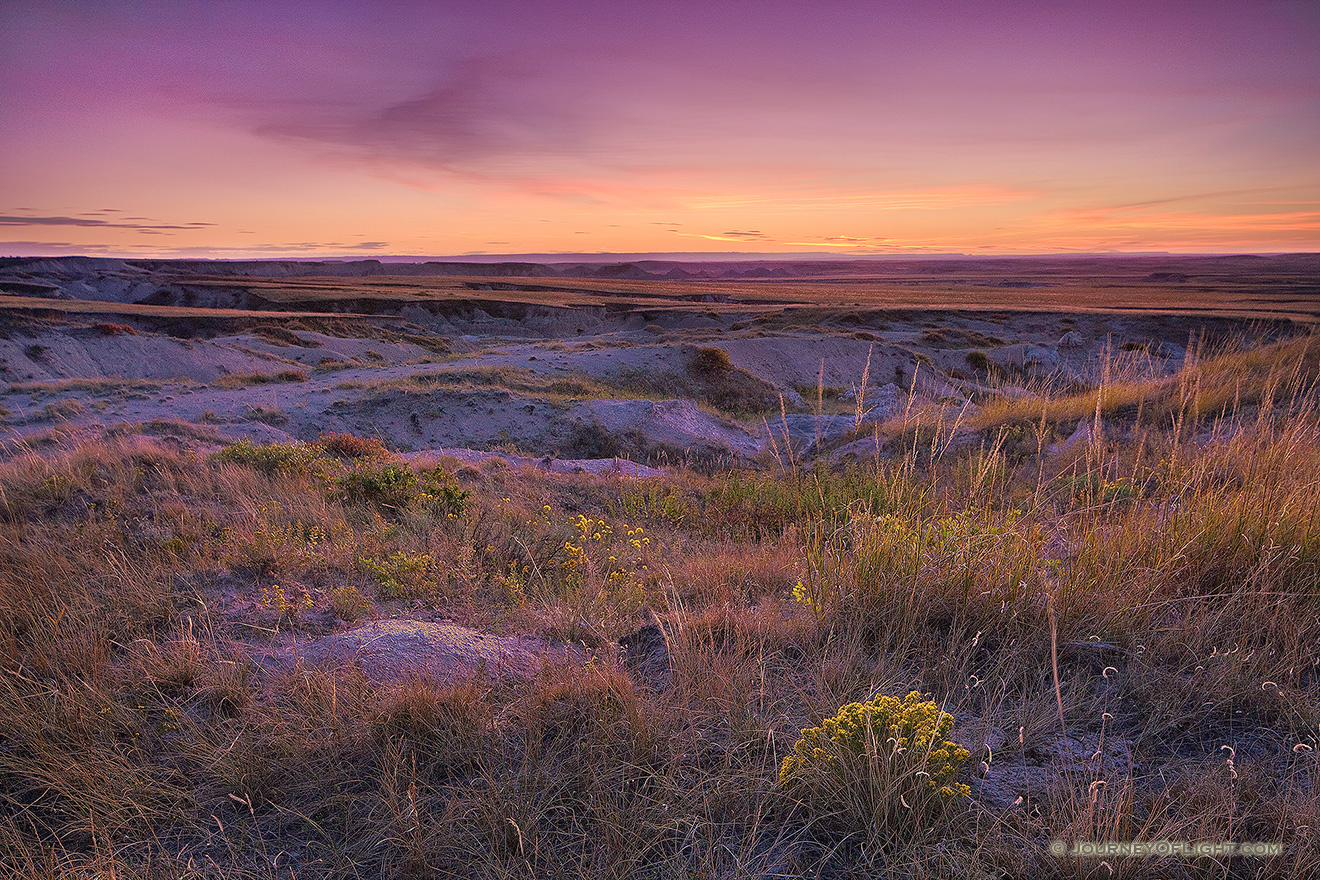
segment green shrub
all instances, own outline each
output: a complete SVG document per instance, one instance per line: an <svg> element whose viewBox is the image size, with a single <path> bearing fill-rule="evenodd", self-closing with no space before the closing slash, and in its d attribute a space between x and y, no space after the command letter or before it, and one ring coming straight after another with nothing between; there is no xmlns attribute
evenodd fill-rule
<svg viewBox="0 0 1320 880"><path fill-rule="evenodd" d="M405 509L418 499L419 491L419 480L410 468L403 464L387 463L360 462L357 466L338 477L335 483L335 494L340 500L396 510Z"/></svg>
<svg viewBox="0 0 1320 880"><path fill-rule="evenodd" d="M983 351L978 350L968 351L965 357L967 364L974 369L984 372L991 371L991 362L987 354Z"/></svg>
<svg viewBox="0 0 1320 880"><path fill-rule="evenodd" d="M470 492L461 488L455 479L442 466L437 466L421 474L419 501L439 514L456 517L462 515L466 508Z"/></svg>
<svg viewBox="0 0 1320 880"><path fill-rule="evenodd" d="M329 592L331 605L336 616L348 623L352 623L373 613L375 609L370 600L365 596L353 585L345 585L333 589Z"/></svg>
<svg viewBox="0 0 1320 880"><path fill-rule="evenodd" d="M845 704L834 718L825 719L819 727L804 729L791 754L783 760L778 779L784 788L805 790L813 801L867 827L894 825L910 814L930 813L952 798L971 794L968 785L953 780L971 754L960 745L945 738L953 726L954 717L914 690L904 698L880 695L867 702Z"/></svg>
<svg viewBox="0 0 1320 880"><path fill-rule="evenodd" d="M428 508L441 515L460 516L466 508L469 492L460 488L451 475L440 466L424 472L420 477L406 465L395 463L382 463L377 459L363 459L336 479L332 494L341 501L371 505L379 509L400 511L417 506Z"/></svg>
<svg viewBox="0 0 1320 880"><path fill-rule="evenodd" d="M719 378L732 371L734 367L727 354L724 350L716 347L700 347L695 350L689 358L688 365L690 372L699 377L709 380Z"/></svg>
<svg viewBox="0 0 1320 880"><path fill-rule="evenodd" d="M284 473L289 474L306 474L318 471L323 460L316 446L300 442L286 443L257 444L245 439L225 447L211 456L212 461L243 465L268 474Z"/></svg>
<svg viewBox="0 0 1320 880"><path fill-rule="evenodd" d="M430 576L434 560L430 554L414 553L399 551L383 559L363 557L359 560L361 564L377 583L379 597L385 599L403 599L422 598L430 594L434 586Z"/></svg>

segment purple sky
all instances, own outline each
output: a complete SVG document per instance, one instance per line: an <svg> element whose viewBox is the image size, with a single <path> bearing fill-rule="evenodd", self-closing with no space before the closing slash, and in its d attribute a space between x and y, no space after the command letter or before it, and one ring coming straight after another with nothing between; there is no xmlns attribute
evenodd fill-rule
<svg viewBox="0 0 1320 880"><path fill-rule="evenodd" d="M552 3L0 2L0 253L237 256L712 250L866 253L1008 253L1164 250L1198 252L1320 250L1320 2L860 2Z"/></svg>

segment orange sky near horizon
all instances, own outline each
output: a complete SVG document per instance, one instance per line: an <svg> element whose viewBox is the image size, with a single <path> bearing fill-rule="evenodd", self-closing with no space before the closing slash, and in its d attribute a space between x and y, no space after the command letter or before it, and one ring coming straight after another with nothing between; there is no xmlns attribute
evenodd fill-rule
<svg viewBox="0 0 1320 880"><path fill-rule="evenodd" d="M77 254L117 256L255 258L526 253L815 252L852 256L937 253L1004 254L1167 251L1193 253L1320 251L1320 3L1276 2L921 4L846 1L817 8L791 3L677 3L648 9L592 2L500 3L56 2L0 5L0 255Z"/></svg>

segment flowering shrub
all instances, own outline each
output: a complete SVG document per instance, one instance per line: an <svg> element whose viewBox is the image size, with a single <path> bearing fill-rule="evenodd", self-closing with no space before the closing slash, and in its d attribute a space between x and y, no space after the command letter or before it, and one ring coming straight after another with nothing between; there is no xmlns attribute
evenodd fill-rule
<svg viewBox="0 0 1320 880"><path fill-rule="evenodd" d="M293 620L300 611L309 609L314 606L314 601L310 595L299 590L291 590L287 592L281 584L274 584L268 588L263 587L261 591L261 599L259 604L263 607L275 612L283 619Z"/></svg>
<svg viewBox="0 0 1320 880"><path fill-rule="evenodd" d="M614 528L604 519L595 519L580 515L567 523L576 533L564 542L562 566L566 583L580 586L590 568L600 573L610 585L621 585L637 577L638 573L646 571L645 554L651 543L650 537L646 536L642 527L631 528L624 522L623 543L616 542Z"/></svg>
<svg viewBox="0 0 1320 880"><path fill-rule="evenodd" d="M324 568L327 564L327 551L330 544L344 540L344 535L338 531L329 536L319 524L305 522L297 518L276 500L260 504L249 527L225 530L224 558L227 563L254 567L264 574L295 573L309 569Z"/></svg>
<svg viewBox="0 0 1320 880"><path fill-rule="evenodd" d="M389 599L400 599L421 598L430 593L434 586L431 577L434 561L430 554L414 553L399 551L384 558L360 557L359 562L377 583L379 597Z"/></svg>
<svg viewBox="0 0 1320 880"><path fill-rule="evenodd" d="M534 538L525 544L527 562L518 561L510 565L508 574L499 578L515 605L534 595L561 603L580 619L599 623L601 613L617 614L626 619L652 598L656 582L653 540L644 527L605 517L594 517L583 514L561 518L550 505L544 505L538 518L524 520Z"/></svg>
<svg viewBox="0 0 1320 880"><path fill-rule="evenodd" d="M324 463L320 455L320 451L315 445L301 442L257 444L245 439L225 447L211 456L213 461L242 465L269 474L299 474L320 473Z"/></svg>
<svg viewBox="0 0 1320 880"><path fill-rule="evenodd" d="M787 789L805 788L816 798L842 802L843 812L867 824L893 824L902 813L929 811L954 798L971 794L968 785L953 781L971 753L960 745L945 739L953 725L954 717L914 690L904 698L880 695L867 702L847 704L818 727L804 729L791 754L782 761L779 783Z"/></svg>
<svg viewBox="0 0 1320 880"><path fill-rule="evenodd" d="M466 510L470 491L461 489L455 479L441 465L423 472L420 482L420 492L418 498L422 504L437 513L453 518L460 516Z"/></svg>

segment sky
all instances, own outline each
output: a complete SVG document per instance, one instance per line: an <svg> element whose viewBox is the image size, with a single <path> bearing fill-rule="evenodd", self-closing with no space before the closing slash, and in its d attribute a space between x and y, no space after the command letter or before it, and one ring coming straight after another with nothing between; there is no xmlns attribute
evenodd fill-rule
<svg viewBox="0 0 1320 880"><path fill-rule="evenodd" d="M1219 253L1320 251L1320 4L1314 0L953 2L949 0L766 0L375 2L0 0L0 255L263 258L526 253L812 252L842 255L1151 252Z"/></svg>

